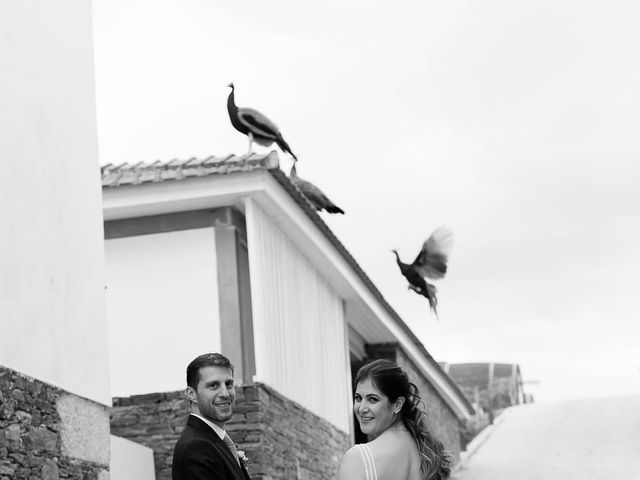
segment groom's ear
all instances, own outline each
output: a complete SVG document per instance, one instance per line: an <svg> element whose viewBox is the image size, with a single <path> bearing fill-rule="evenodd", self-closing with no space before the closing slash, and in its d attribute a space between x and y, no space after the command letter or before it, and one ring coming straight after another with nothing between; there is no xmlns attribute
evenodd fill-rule
<svg viewBox="0 0 640 480"><path fill-rule="evenodd" d="M195 390L191 387L187 386L185 390L185 394L186 394L188 400L193 403L197 403L197 399Z"/></svg>

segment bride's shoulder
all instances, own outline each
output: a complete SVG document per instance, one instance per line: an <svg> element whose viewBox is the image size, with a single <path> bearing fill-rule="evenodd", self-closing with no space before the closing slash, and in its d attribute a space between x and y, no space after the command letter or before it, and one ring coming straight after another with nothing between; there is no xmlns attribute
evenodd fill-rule
<svg viewBox="0 0 640 480"><path fill-rule="evenodd" d="M365 473L363 467L361 456L358 445L354 445L345 453L340 466L338 476L338 480L365 480Z"/></svg>

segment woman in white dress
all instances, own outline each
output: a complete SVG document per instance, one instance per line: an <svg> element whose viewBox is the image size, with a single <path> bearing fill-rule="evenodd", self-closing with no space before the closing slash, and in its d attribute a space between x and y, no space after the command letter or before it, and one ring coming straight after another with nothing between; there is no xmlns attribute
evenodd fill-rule
<svg viewBox="0 0 640 480"><path fill-rule="evenodd" d="M442 443L433 436L428 426L428 417L420 407L421 401L417 386L410 382L407 373L396 364L387 360L377 360L363 366L357 373L353 409L362 431L368 438L368 443L356 445L346 452L339 469L338 480L445 480L450 477L451 461Z"/></svg>

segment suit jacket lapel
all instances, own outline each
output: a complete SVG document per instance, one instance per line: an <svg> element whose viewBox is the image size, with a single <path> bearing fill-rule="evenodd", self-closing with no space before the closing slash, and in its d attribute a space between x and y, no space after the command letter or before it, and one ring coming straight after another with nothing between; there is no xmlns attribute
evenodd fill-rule
<svg viewBox="0 0 640 480"><path fill-rule="evenodd" d="M250 480L250 478L244 466L240 467L236 461L228 447L224 443L212 428L197 417L190 415L186 424L196 429L208 437L213 443L220 455L225 459L227 463L233 466L245 479Z"/></svg>

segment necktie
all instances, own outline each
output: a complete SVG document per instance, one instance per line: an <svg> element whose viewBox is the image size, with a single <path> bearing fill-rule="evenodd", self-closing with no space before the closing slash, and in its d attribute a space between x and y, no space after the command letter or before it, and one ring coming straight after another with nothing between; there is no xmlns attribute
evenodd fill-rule
<svg viewBox="0 0 640 480"><path fill-rule="evenodd" d="M237 451L234 443L231 439L227 433L223 439L224 444L226 445L232 454L238 464L239 465L241 464L240 463Z"/></svg>

